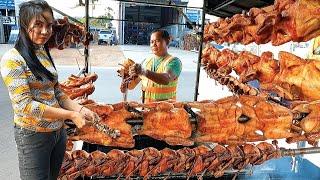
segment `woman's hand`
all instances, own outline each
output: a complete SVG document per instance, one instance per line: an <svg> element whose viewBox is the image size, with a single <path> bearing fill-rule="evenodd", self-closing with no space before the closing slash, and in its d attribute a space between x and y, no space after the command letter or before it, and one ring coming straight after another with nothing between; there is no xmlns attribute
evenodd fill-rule
<svg viewBox="0 0 320 180"><path fill-rule="evenodd" d="M98 115L94 112L85 107L81 107L81 110L79 112L84 116L87 121L93 122Z"/></svg>
<svg viewBox="0 0 320 180"><path fill-rule="evenodd" d="M72 111L71 116L70 118L75 125L79 128L82 128L85 124L86 120L84 116L80 113L78 112Z"/></svg>

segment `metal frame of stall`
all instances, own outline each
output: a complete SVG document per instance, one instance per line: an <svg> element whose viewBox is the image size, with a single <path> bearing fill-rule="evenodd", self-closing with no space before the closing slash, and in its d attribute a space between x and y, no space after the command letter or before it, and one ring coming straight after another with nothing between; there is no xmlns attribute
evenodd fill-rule
<svg viewBox="0 0 320 180"><path fill-rule="evenodd" d="M168 4L157 3L140 1L131 0L133 1L127 0L112 0L115 1L119 2L132 3L146 5L155 6L166 7L175 8L183 15L187 22L186 24L177 23L173 23L171 24L186 25L191 25L194 29L195 31L195 26L192 21L190 21L186 15L182 12L178 10L180 9L178 8L187 8L198 9L203 11L203 7L194 7L178 5L174 4L175 3L170 0L168 2ZM79 72L79 75L83 73L88 73L89 71L89 45L86 45L84 48L85 65L83 69ZM86 33L89 32L89 0L85 0L85 24L84 22ZM57 9L53 7L52 8L53 10L60 14L64 16L66 16L71 20L77 23L82 24L84 24L76 19ZM201 32L198 32L198 35L201 35L201 40L203 36L202 34L204 27L202 24L204 24L204 19L202 19L201 29L202 29ZM108 20L124 21L128 21L130 20L108 18ZM202 49L202 39L201 42L200 49ZM196 88L197 90L198 83L197 81L196 84ZM197 99L197 95L193 98ZM204 17L203 12L202 14L202 18ZM148 22L146 21L138 21L141 22ZM201 71L197 72L197 78L198 74ZM201 58L201 55L199 55L199 58ZM197 68L200 69L200 67ZM95 18L98 19L100 18ZM131 21L134 22L136 21ZM198 82L198 78L197 79Z"/></svg>

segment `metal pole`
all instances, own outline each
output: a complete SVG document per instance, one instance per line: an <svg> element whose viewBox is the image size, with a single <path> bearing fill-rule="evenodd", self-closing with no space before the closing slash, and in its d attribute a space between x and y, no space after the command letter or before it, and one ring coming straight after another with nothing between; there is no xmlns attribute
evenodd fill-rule
<svg viewBox="0 0 320 180"><path fill-rule="evenodd" d="M293 156L307 154L311 154L320 153L320 147L312 147L308 148L294 149L285 149L281 150L281 156Z"/></svg>
<svg viewBox="0 0 320 180"><path fill-rule="evenodd" d="M203 7L202 14L202 23L200 35L201 35L200 44L199 52L198 57L197 72L196 77L196 81L194 97L194 101L197 101L198 97L199 84L200 72L201 60L203 44L204 29L205 23L205 11Z"/></svg>
<svg viewBox="0 0 320 180"><path fill-rule="evenodd" d="M86 33L89 32L89 0L85 0L85 23ZM88 49L89 45L90 44L86 45L84 50L85 60L85 67L84 72L87 73L89 72L89 68L88 70L89 64L89 51Z"/></svg>

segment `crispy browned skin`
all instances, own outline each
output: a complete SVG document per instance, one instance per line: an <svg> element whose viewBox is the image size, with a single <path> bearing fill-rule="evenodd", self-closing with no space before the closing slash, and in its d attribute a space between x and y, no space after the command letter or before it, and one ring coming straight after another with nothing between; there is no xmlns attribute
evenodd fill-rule
<svg viewBox="0 0 320 180"><path fill-rule="evenodd" d="M290 110L275 103L267 102L264 98L256 96L233 96L225 98L216 101L208 102L197 102L189 103L190 107L201 109L197 113L199 117L198 127L197 130L200 136L195 139L196 141L203 142L216 142L229 144L270 139L286 138L296 136L297 134L290 132L293 119L293 116ZM241 118L246 118L246 121L241 122ZM258 133L260 130L262 134Z"/></svg>
<svg viewBox="0 0 320 180"><path fill-rule="evenodd" d="M230 18L220 19L216 22L205 25L204 38L205 41L214 41L218 43L226 42L231 43L239 42L243 44L248 44L254 42L257 44L264 44L271 41L273 45L280 45L290 41L299 42L305 42L320 35L320 2L316 0L276 0L273 6L266 8L258 9L260 8L251 8L249 12L244 14L237 14Z"/></svg>
<svg viewBox="0 0 320 180"><path fill-rule="evenodd" d="M189 140L191 136L192 131L192 127L189 119L189 115L184 108L180 107L174 107L174 104L167 102L158 102L155 103L144 105L144 108L149 109L144 111L143 115L143 119L144 119L142 128L139 134L147 135L156 139L165 141L171 145L183 145L188 146L193 145L193 141ZM176 104L176 106L181 106L181 104Z"/></svg>
<svg viewBox="0 0 320 180"><path fill-rule="evenodd" d="M148 179L152 176L169 174L167 172L176 173L183 173L187 175L187 177L199 176L200 177L206 173L219 177L223 175L225 170L231 168L239 170L243 169L248 165L257 165L271 159L280 157L279 149L271 144L263 142L257 145L251 144L239 145L241 146L233 145L227 146L217 145L212 149L205 146L200 146L193 148L185 148L177 150L168 149L168 148L159 151L151 147L140 150L133 150L126 152L115 149L106 154L98 151L93 152L89 155L73 157L76 159L77 163L72 164L72 167L69 167L69 173L64 173L64 177L71 177L76 174L99 176L112 176L119 177L123 176L127 179L139 176ZM88 162L85 168L79 168L79 162ZM63 163L64 164L70 161L69 157L66 156Z"/></svg>
<svg viewBox="0 0 320 180"><path fill-rule="evenodd" d="M263 91L270 91L275 92L282 97L291 100L298 100L311 101L320 99L319 93L317 93L320 89L320 62L316 60L305 60L290 53L281 51L279 54L279 61L275 60L271 52L266 52L262 53L261 57L257 56L245 51L241 52L238 54L234 54L234 52L224 51L219 51L213 47L208 46L203 50L202 63L210 77L214 77L217 74L229 74L231 69L235 71L240 77L239 81L244 83L251 80L256 79L260 81L260 89ZM238 83L235 79L233 84ZM232 89L233 86L228 86ZM249 94L250 87L247 94Z"/></svg>
<svg viewBox="0 0 320 180"><path fill-rule="evenodd" d="M131 130L132 127L126 123L126 119L130 118L135 117L135 114L127 111L125 108L123 103L112 105L97 105L99 104L90 105L85 106L98 114L101 119L99 123L104 124L113 129L116 129L120 131L120 137L114 138L114 139L107 135L99 131L91 125L87 124L79 130L77 134L70 138L74 140L82 140L90 143L103 145L106 146L110 146L130 148L134 147L134 141L133 136Z"/></svg>
<svg viewBox="0 0 320 180"><path fill-rule="evenodd" d="M83 96L87 96L92 94L94 92L95 88L93 84L93 82L97 80L98 77L97 74L93 73L94 74L88 74L85 76L84 77L76 76L72 74L67 80L59 84L59 85L61 89L65 94L69 96L70 99L75 99Z"/></svg>
<svg viewBox="0 0 320 180"><path fill-rule="evenodd" d="M67 17L63 18L65 19L60 19L54 20L52 28L53 32L51 37L50 38L47 43L49 48L56 48L60 50L61 50L67 47L73 43L81 43L84 45L88 45L91 40L92 42L93 38L93 37L91 33L85 31L85 30L84 26L73 24L69 22Z"/></svg>

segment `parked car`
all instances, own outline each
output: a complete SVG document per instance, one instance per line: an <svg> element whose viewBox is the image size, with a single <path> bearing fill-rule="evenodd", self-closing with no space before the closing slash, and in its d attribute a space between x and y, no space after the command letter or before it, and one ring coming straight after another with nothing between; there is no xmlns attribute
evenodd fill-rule
<svg viewBox="0 0 320 180"><path fill-rule="evenodd" d="M101 30L99 33L98 41L98 45L105 43L109 45L114 44L113 40L114 38L114 33L113 35L112 31L108 30Z"/></svg>

